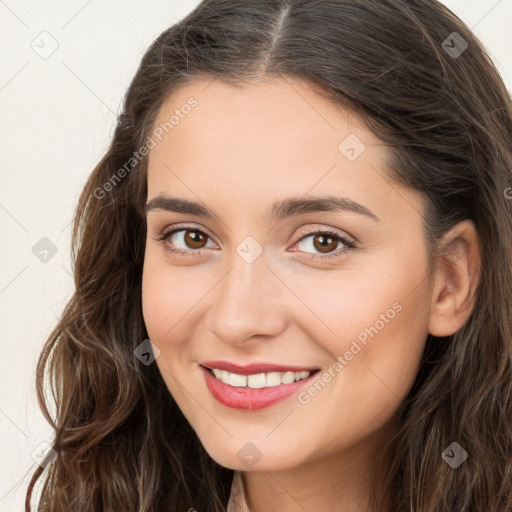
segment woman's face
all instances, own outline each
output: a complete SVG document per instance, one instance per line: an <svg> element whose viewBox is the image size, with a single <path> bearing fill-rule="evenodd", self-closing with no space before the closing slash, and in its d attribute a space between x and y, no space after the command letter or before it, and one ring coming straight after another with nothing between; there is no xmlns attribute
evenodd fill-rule
<svg viewBox="0 0 512 512"><path fill-rule="evenodd" d="M375 450L391 432L397 409L414 383L427 335L432 286L422 225L423 201L419 195L389 179L387 150L356 116L328 102L302 82L288 77L236 88L216 81L196 81L174 92L161 110L153 130L148 172L147 236L143 278L143 313L149 337L160 351L156 361L166 385L211 457L223 466L243 470L281 470L321 461L331 456ZM223 374L235 386L216 379L200 365L221 366L218 361L236 365L263 364L283 366L279 373L249 370L251 376ZM320 370L290 385L289 380L307 376L287 373L286 369ZM170 199L194 203L194 209ZM164 241L158 239L174 230Z"/></svg>

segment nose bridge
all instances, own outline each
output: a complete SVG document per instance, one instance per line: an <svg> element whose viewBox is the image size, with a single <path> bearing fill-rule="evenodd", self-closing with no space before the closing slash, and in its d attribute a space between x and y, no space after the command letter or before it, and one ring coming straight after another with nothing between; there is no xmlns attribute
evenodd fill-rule
<svg viewBox="0 0 512 512"><path fill-rule="evenodd" d="M252 336L257 335L264 335L277 336L284 328L286 323L284 303L285 298L280 289L282 285L273 273L267 266L267 260L261 251L259 255L255 253L255 246L251 246L250 240L247 245L243 242L237 247L230 260L231 266L228 272L218 285L212 301L212 305L208 313L208 327L214 334L227 343L241 343Z"/></svg>

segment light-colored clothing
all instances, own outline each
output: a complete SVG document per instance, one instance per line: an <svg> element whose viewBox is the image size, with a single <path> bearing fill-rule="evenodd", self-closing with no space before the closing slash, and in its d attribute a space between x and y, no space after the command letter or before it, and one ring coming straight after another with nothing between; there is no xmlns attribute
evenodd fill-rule
<svg viewBox="0 0 512 512"><path fill-rule="evenodd" d="M232 484L230 497L227 508L227 512L251 512L246 502L245 493L243 485L242 476L241 472L235 470Z"/></svg>

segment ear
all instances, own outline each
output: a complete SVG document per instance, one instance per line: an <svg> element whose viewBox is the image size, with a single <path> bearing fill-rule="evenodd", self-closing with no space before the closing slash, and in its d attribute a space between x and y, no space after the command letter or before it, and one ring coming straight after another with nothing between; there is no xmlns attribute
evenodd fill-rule
<svg viewBox="0 0 512 512"><path fill-rule="evenodd" d="M438 259L431 301L429 328L429 333L438 337L448 336L458 331L463 325L471 314L476 297L475 293L480 277L481 258L478 235L474 223L468 219L460 222L447 233L440 242L440 255Z"/></svg>

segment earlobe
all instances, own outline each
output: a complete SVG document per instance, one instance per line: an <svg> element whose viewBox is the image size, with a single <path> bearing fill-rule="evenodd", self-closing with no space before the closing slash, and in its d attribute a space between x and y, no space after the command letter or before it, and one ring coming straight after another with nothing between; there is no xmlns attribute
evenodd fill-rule
<svg viewBox="0 0 512 512"><path fill-rule="evenodd" d="M449 231L443 238L441 242L440 253L437 263L432 294L429 328L429 333L438 337L448 336L458 331L469 317L473 309L476 296L475 295L480 276L481 259L478 235L474 223L468 219L460 222Z"/></svg>

